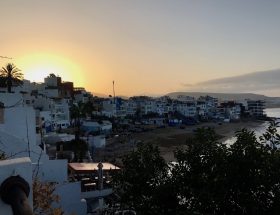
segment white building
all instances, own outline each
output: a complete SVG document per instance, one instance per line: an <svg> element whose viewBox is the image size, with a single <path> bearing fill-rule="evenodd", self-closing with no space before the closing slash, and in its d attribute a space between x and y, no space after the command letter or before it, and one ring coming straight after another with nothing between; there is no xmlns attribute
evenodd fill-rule
<svg viewBox="0 0 280 215"><path fill-rule="evenodd" d="M92 96L92 94L88 92L83 88L75 88L74 91L74 98L77 103L81 102L84 103L88 103L86 102L90 101L90 99Z"/></svg>
<svg viewBox="0 0 280 215"><path fill-rule="evenodd" d="M61 77L57 76L53 74L50 74L48 77L44 78L44 83L45 83L47 87L57 87L55 88L59 87L62 81L61 82Z"/></svg>
<svg viewBox="0 0 280 215"><path fill-rule="evenodd" d="M203 118L207 117L207 113L206 102L205 100L198 100L196 105L197 107L197 112L198 116L202 117Z"/></svg>
<svg viewBox="0 0 280 215"><path fill-rule="evenodd" d="M165 107L167 107L167 103L166 103L162 101L156 101L156 113L157 113L161 116L168 113L168 108Z"/></svg>
<svg viewBox="0 0 280 215"><path fill-rule="evenodd" d="M13 92L18 93L24 92L25 93L31 94L32 91L36 89L36 85L38 85L34 82L32 83L28 80L23 80L23 81L22 85L16 86L18 87L13 87L12 90Z"/></svg>
<svg viewBox="0 0 280 215"><path fill-rule="evenodd" d="M117 116L116 103L115 104L114 99L107 99L103 101L102 104L102 115L109 117L115 117Z"/></svg>
<svg viewBox="0 0 280 215"><path fill-rule="evenodd" d="M264 100L247 100L247 105L249 113L252 116L258 117L262 117L264 116L265 102Z"/></svg>
<svg viewBox="0 0 280 215"><path fill-rule="evenodd" d="M104 120L102 122L90 121L84 121L83 120L81 129L82 129L87 132L98 132L102 134L110 134L112 131L112 123L110 121Z"/></svg>
<svg viewBox="0 0 280 215"><path fill-rule="evenodd" d="M173 104L173 111L177 111L186 117L192 117L192 118L196 117L196 105L195 101L191 102L181 102L179 101Z"/></svg>
<svg viewBox="0 0 280 215"><path fill-rule="evenodd" d="M140 103L141 111L142 114L146 115L150 113L156 113L157 109L157 105L155 100L150 99Z"/></svg>
<svg viewBox="0 0 280 215"><path fill-rule="evenodd" d="M0 145L0 149L6 152L6 156L19 157L30 156L32 161L36 160L40 154L41 150L38 146L42 143L37 142L39 134L36 134L36 130L35 111L32 107L24 105L22 95L14 93L13 94L5 93L0 93L0 102L5 106L0 109L1 112L0 129L1 134L0 139L3 145ZM10 144L11 140L14 144Z"/></svg>
<svg viewBox="0 0 280 215"><path fill-rule="evenodd" d="M220 118L223 118L229 120L239 120L240 118L241 113L241 109L240 104L237 103L233 101L228 101L230 102L222 102L218 108L217 108L219 115Z"/></svg>
<svg viewBox="0 0 280 215"><path fill-rule="evenodd" d="M137 103L134 101L130 99L125 103L126 105L126 114L130 116L134 116L137 110Z"/></svg>
<svg viewBox="0 0 280 215"><path fill-rule="evenodd" d="M67 212L82 215L86 214L86 203L81 201L81 192L74 192L76 191L68 188L73 186L68 181L67 164L67 160L50 160L44 149L46 148L41 145L41 141L40 134L36 134L36 119L34 107L24 105L22 94L0 93L0 100L1 104L0 113L0 150L3 151L8 158L13 158L30 157L33 167L33 175L38 177L43 181L56 182L58 188L67 187L67 189L57 189L56 191L60 196L62 209Z"/></svg>
<svg viewBox="0 0 280 215"><path fill-rule="evenodd" d="M41 110L39 115L42 125L40 126L44 129L44 133L46 133L51 130L52 131L60 129L68 128L70 125L70 114L68 100L66 99L57 99L41 98L37 100L35 100L35 108L39 109Z"/></svg>

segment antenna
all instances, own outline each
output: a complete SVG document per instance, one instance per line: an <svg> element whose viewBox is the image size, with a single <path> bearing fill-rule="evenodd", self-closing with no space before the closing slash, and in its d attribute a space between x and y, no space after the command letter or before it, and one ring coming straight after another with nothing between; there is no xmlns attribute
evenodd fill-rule
<svg viewBox="0 0 280 215"><path fill-rule="evenodd" d="M115 102L115 94L114 81L113 82L113 90L114 100L114 104Z"/></svg>

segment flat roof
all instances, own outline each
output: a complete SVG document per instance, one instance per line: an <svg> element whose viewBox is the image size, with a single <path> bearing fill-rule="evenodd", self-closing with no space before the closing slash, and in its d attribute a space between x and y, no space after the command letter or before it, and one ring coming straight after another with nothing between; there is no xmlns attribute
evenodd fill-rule
<svg viewBox="0 0 280 215"><path fill-rule="evenodd" d="M100 163L69 163L68 165L70 169L75 171L78 172L82 172L97 171L98 169L98 164ZM119 170L120 168L110 163L104 162L103 165L103 170Z"/></svg>

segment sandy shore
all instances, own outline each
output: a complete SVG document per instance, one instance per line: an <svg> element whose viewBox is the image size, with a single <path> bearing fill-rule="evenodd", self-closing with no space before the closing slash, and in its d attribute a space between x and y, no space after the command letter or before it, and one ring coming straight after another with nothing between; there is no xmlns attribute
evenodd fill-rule
<svg viewBox="0 0 280 215"><path fill-rule="evenodd" d="M229 123L225 123L221 125L215 127L215 129L216 133L222 136L221 141L223 141L233 136L234 136L235 132L244 128L251 130L254 130L260 127L263 127L266 122L262 121L249 121L247 122L243 122Z"/></svg>
<svg viewBox="0 0 280 215"><path fill-rule="evenodd" d="M140 140L144 142L150 142L155 144L159 146L162 156L168 161L174 161L174 151L178 148L184 148L186 143L187 139L193 137L194 133L193 131L197 128L204 127L210 127L214 129L217 134L221 137L220 141L222 142L231 137L234 136L235 132L244 128L253 130L259 127L263 127L265 122L261 121L247 121L249 122L244 122L224 123L220 124L214 123L202 123L198 125L194 126L188 126L184 129L173 127L169 127L161 129L157 129L152 131L133 135L135 139Z"/></svg>
<svg viewBox="0 0 280 215"><path fill-rule="evenodd" d="M100 156L101 157L109 159L113 157L120 159L122 155L126 154L135 148L137 142L149 142L158 146L162 155L166 161L173 161L175 160L173 152L177 149L186 147L186 141L194 135L194 130L201 127L210 127L214 129L217 134L221 137L220 141L222 142L229 138L233 137L235 132L243 128L252 129L254 130L264 126L265 122L261 121L249 121L247 122L241 122L223 123L219 125L218 123L200 123L199 125L191 126L187 126L183 129L176 127L157 128L147 132L135 133L123 136L121 135L117 138L112 139L107 141L107 146L103 149L99 153L95 155L98 160Z"/></svg>

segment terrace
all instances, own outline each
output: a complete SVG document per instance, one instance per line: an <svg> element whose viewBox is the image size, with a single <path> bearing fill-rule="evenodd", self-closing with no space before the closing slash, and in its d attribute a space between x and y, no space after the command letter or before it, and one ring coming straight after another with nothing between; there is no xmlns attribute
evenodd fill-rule
<svg viewBox="0 0 280 215"><path fill-rule="evenodd" d="M91 198L104 197L109 195L112 194L112 188L111 184L112 180L112 176L111 176L114 171L116 171L120 170L120 168L110 163L103 163L99 162L101 163L70 163L69 162L68 167L70 174L69 173L70 180L75 181L79 181L81 182L81 186L82 198Z"/></svg>

